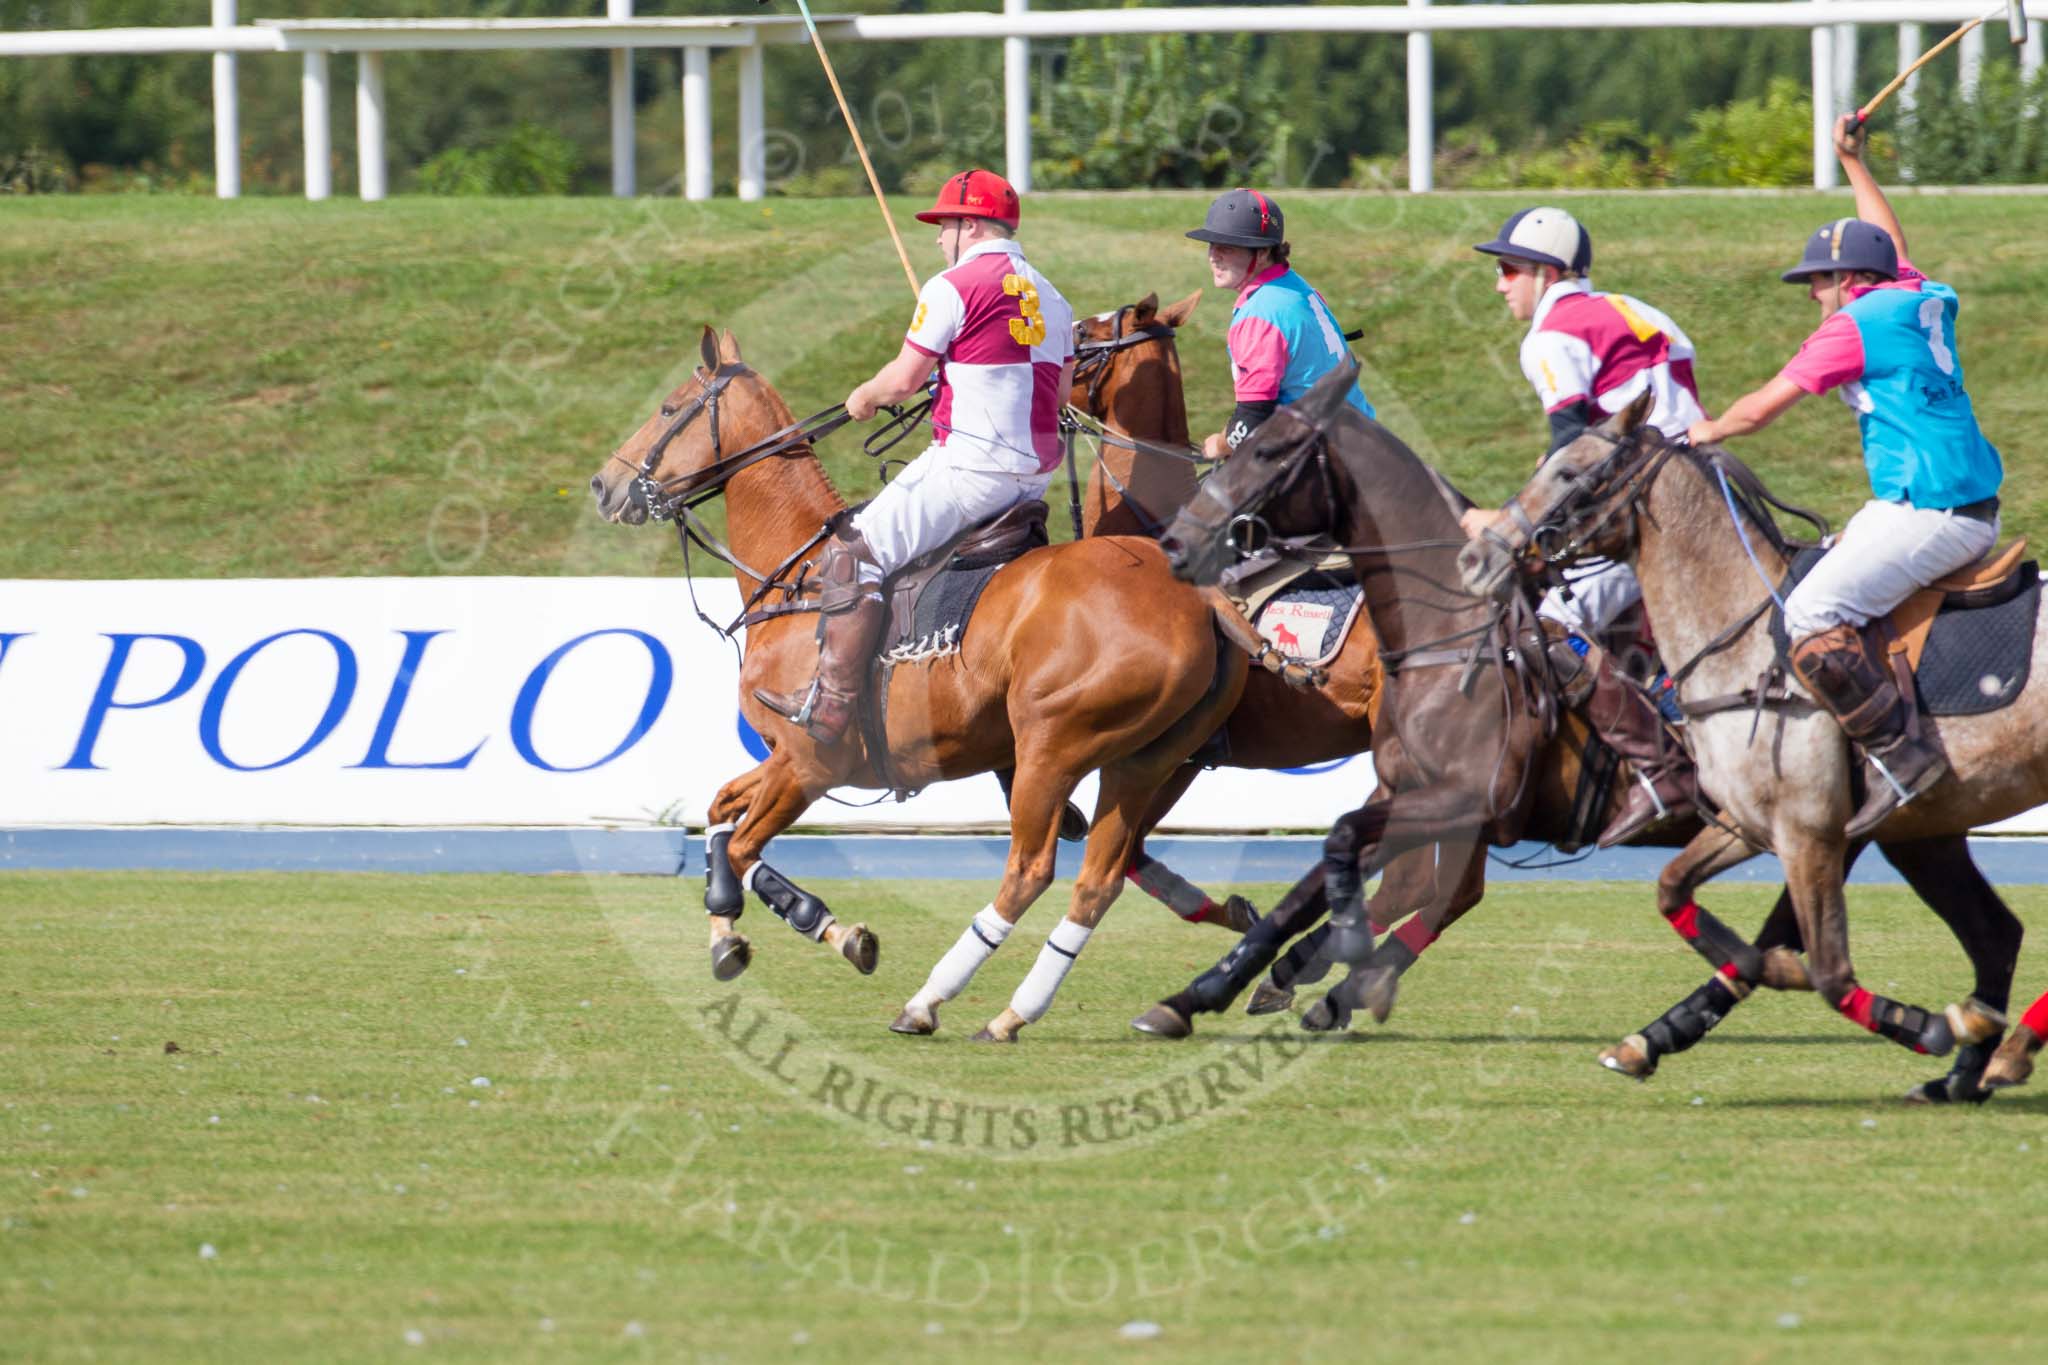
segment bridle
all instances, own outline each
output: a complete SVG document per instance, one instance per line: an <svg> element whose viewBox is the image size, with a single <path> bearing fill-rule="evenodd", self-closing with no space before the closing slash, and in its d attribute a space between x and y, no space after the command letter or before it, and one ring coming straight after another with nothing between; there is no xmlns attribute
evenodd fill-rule
<svg viewBox="0 0 2048 1365"><path fill-rule="evenodd" d="M816 608L798 600L804 588L802 573L793 584L781 579L833 530L830 521L781 562L765 572L747 564L695 513L695 507L720 495L732 478L747 468L772 458L811 453L811 443L851 421L843 403L783 427L729 455L722 451L718 404L733 380L756 373L742 363L723 363L705 376L699 392L677 411L643 458L628 489L629 503L643 507L650 522L675 520L696 616L729 640L740 628L777 616ZM712 556L758 584L732 622L722 627L696 605L690 559L692 542ZM654 476L669 445L701 416L708 424L712 462L684 475L659 480ZM784 593L785 602L756 610L761 600L774 589Z"/></svg>
<svg viewBox="0 0 2048 1365"><path fill-rule="evenodd" d="M1126 333L1125 326L1127 319L1138 307L1134 304L1127 304L1117 309L1113 317L1111 337L1099 339L1082 339L1079 334L1081 319L1075 322L1073 383L1087 386L1089 410L1099 407L1101 389L1116 353L1142 345L1171 340L1178 334L1173 326L1154 320Z"/></svg>

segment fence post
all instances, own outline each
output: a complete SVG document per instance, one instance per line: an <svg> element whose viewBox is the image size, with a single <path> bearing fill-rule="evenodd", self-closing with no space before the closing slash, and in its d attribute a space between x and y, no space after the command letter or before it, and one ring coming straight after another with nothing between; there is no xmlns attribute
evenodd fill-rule
<svg viewBox="0 0 2048 1365"><path fill-rule="evenodd" d="M709 51L703 46L686 46L682 56L682 108L684 123L684 197L690 200L705 200L711 197L713 181Z"/></svg>
<svg viewBox="0 0 2048 1365"><path fill-rule="evenodd" d="M1858 90L1858 60L1859 30L1855 23L1843 23L1835 26L1835 86L1838 103L1836 113L1846 112L1856 102Z"/></svg>
<svg viewBox="0 0 2048 1365"><path fill-rule="evenodd" d="M628 47L610 51L610 120L612 175L612 192L615 197L631 197L635 194L637 178L634 117L635 113L633 82L633 50ZM633 19L633 0L608 0L607 17L613 21Z"/></svg>
<svg viewBox="0 0 2048 1365"><path fill-rule="evenodd" d="M1964 36L1959 43L1958 93L1966 100L1974 99L1985 52L1984 26L1979 25Z"/></svg>
<svg viewBox="0 0 2048 1365"><path fill-rule="evenodd" d="M1021 194L1031 193L1031 154L1029 60L1029 38L1007 36L1004 41L1005 178ZM1030 0L1004 0L1004 14L1013 16L1027 14Z"/></svg>
<svg viewBox="0 0 2048 1365"><path fill-rule="evenodd" d="M231 52L215 52L212 59L216 195L224 200L238 197L240 189L238 95L237 90L237 56ZM237 22L237 0L211 0L212 26L218 29L234 28Z"/></svg>
<svg viewBox="0 0 2048 1365"><path fill-rule="evenodd" d="M1433 69L1431 36L1426 32L1410 32L1407 38L1407 110L1409 157L1409 189L1417 194L1433 189ZM1408 0L1410 7L1427 7L1432 0Z"/></svg>
<svg viewBox="0 0 2048 1365"><path fill-rule="evenodd" d="M304 153L305 197L309 200L326 200L332 192L329 59L326 51L308 50L303 55L302 84L302 137Z"/></svg>
<svg viewBox="0 0 2048 1365"><path fill-rule="evenodd" d="M2041 20L2035 19L2028 22L2028 38L2021 52L2021 71L2023 81L2030 82L2041 69L2043 64L2043 40L2048 37L2048 26Z"/></svg>
<svg viewBox="0 0 2048 1365"><path fill-rule="evenodd" d="M1813 182L1816 189L1831 189L1836 186L1838 170L1833 149L1832 127L1837 96L1834 87L1834 28L1827 23L1816 23L1811 32L1812 104L1813 126Z"/></svg>
<svg viewBox="0 0 2048 1365"><path fill-rule="evenodd" d="M765 192L766 136L765 132L763 50L757 45L737 49L739 66L738 157L737 193L741 201L761 200Z"/></svg>
<svg viewBox="0 0 2048 1365"><path fill-rule="evenodd" d="M359 193L363 201L381 201L386 197L387 187L384 148L384 111L383 52L363 51L358 54L358 75L356 97Z"/></svg>
<svg viewBox="0 0 2048 1365"><path fill-rule="evenodd" d="M1898 24L1898 51L1895 73L1904 73L1921 54L1923 49L1922 25L1915 21ZM1915 103L1920 75L1916 73L1905 80L1898 93L1896 105L1900 119L1910 116Z"/></svg>

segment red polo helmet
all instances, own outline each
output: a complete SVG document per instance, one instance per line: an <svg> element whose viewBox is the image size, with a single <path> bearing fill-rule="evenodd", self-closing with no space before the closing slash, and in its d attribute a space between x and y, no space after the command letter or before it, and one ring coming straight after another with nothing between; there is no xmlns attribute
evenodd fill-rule
<svg viewBox="0 0 2048 1365"><path fill-rule="evenodd" d="M918 221L934 224L956 218L981 218L994 220L1014 231L1019 224L1020 202L1017 192L1004 178L988 170L976 168L954 175L940 188L933 209L915 214Z"/></svg>

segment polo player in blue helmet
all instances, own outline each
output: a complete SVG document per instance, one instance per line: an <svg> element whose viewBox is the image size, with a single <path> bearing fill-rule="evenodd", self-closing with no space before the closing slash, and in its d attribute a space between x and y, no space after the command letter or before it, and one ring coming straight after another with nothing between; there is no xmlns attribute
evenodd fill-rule
<svg viewBox="0 0 2048 1365"><path fill-rule="evenodd" d="M1208 260L1216 287L1235 291L1236 300L1227 340L1234 382L1235 408L1223 432L1206 437L1202 452L1213 459L1227 455L1282 404L1296 401L1321 377L1351 360L1342 333L1325 298L1291 268L1281 209L1271 198L1256 190L1236 188L1217 198L1208 209L1203 226L1184 235L1209 245ZM1355 384L1348 399L1366 418L1376 416L1372 405Z"/></svg>
<svg viewBox="0 0 2048 1365"><path fill-rule="evenodd" d="M1904 234L1886 197L1862 161L1863 130L1845 116L1834 125L1835 148L1855 194L1857 216L1824 224L1808 240L1801 260L1781 278L1806 287L1823 320L1777 377L1733 403L1721 417L1693 422L1688 435L1698 445L1759 431L1805 396L1835 389L1857 416L1873 497L1854 515L1818 566L1785 598L1785 620L1796 674L1860 747L1871 769L1867 799L1846 826L1852 839L1870 834L1895 808L1929 791L1949 770L1945 755L1921 732L1909 672L1884 666L1884 648L1863 638L1863 627L1882 618L1915 591L1984 557L1997 542L2003 469L1999 454L1981 433L1966 391L1955 331L1956 291L1923 275L1906 259Z"/></svg>

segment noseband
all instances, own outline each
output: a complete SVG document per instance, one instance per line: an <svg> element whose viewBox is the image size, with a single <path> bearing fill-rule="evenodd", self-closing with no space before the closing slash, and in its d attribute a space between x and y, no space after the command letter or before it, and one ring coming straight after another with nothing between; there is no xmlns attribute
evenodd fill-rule
<svg viewBox="0 0 2048 1365"><path fill-rule="evenodd" d="M690 507L717 494L740 471L763 460L782 455L838 429L851 420L842 403L798 422L793 422L727 457L722 450L718 408L726 388L737 378L755 373L745 364L722 364L708 377L702 389L677 414L650 447L627 490L628 501L646 508L649 521L670 521ZM658 480L654 475L671 443L700 416L707 418L712 456L712 463L683 475Z"/></svg>

